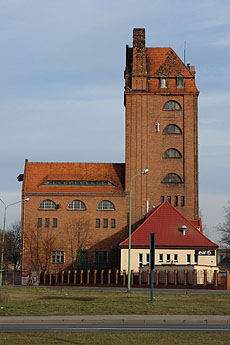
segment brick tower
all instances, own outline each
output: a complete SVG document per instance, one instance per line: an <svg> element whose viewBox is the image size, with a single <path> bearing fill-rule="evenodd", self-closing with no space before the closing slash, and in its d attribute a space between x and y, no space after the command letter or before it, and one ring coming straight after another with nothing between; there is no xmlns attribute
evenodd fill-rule
<svg viewBox="0 0 230 345"><path fill-rule="evenodd" d="M195 68L184 64L171 48L146 48L145 43L145 29L133 29L133 48L126 47L125 89L126 125L126 179L125 188L128 193L131 178L147 167L150 173L135 177L132 186L132 223L138 221L148 210L166 200L179 209L190 219L198 219L198 113L197 104L199 92L195 83Z"/></svg>

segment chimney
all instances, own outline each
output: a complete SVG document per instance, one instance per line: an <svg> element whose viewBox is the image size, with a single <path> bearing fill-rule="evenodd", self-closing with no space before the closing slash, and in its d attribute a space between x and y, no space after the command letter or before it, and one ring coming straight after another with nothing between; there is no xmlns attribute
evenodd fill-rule
<svg viewBox="0 0 230 345"><path fill-rule="evenodd" d="M133 75L137 75L141 76L146 74L146 58L145 39L145 29L143 28L134 28L133 33Z"/></svg>

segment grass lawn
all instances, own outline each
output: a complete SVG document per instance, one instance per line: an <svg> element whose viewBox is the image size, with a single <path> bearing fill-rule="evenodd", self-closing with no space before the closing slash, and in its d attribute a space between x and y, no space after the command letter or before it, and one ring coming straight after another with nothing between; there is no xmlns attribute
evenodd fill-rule
<svg viewBox="0 0 230 345"><path fill-rule="evenodd" d="M228 315L230 310L230 295L226 294L165 294L156 293L153 306L150 302L150 298L149 293L139 293L132 292L128 294L124 292L98 291L92 290L74 290L66 289L60 290L36 287L2 287L0 290L0 316L38 315L61 315L110 314L187 314Z"/></svg>
<svg viewBox="0 0 230 345"><path fill-rule="evenodd" d="M13 344L22 345L42 345L46 344L51 345L69 345L73 344L78 345L127 345L169 345L192 345L196 344L209 345L226 345L230 343L230 333L182 333L178 332L160 333L139 333L134 332L124 333L60 333L36 333L0 333L0 344L3 345Z"/></svg>

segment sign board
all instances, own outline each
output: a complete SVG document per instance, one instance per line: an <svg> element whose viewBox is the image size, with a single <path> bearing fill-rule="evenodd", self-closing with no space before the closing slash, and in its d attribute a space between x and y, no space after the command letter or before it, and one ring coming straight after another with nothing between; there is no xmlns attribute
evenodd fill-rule
<svg viewBox="0 0 230 345"><path fill-rule="evenodd" d="M196 254L200 256L214 256L215 254L215 250L198 250L197 252L196 250Z"/></svg>
<svg viewBox="0 0 230 345"><path fill-rule="evenodd" d="M29 279L29 271L22 271L21 278L21 285L25 286L28 285Z"/></svg>

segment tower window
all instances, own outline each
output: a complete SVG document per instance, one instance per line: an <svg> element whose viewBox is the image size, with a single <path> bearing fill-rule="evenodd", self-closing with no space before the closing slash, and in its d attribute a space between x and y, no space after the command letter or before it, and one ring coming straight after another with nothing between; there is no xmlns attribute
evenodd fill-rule
<svg viewBox="0 0 230 345"><path fill-rule="evenodd" d="M163 134L182 134L182 132L180 128L176 125L172 124L170 124L166 126L163 131Z"/></svg>
<svg viewBox="0 0 230 345"><path fill-rule="evenodd" d="M161 196L161 203L163 203L165 199L164 196Z"/></svg>
<svg viewBox="0 0 230 345"><path fill-rule="evenodd" d="M177 77L177 88L184 88L184 79L183 75L179 74Z"/></svg>
<svg viewBox="0 0 230 345"><path fill-rule="evenodd" d="M167 196L167 199L168 203L172 204L171 203L171 196Z"/></svg>
<svg viewBox="0 0 230 345"><path fill-rule="evenodd" d="M180 152L177 149L171 148L167 150L166 150L163 156L163 158L167 159L168 158L177 159L182 158L182 156Z"/></svg>
<svg viewBox="0 0 230 345"><path fill-rule="evenodd" d="M97 210L115 210L114 204L111 202L107 200L104 200L100 202L97 206Z"/></svg>
<svg viewBox="0 0 230 345"><path fill-rule="evenodd" d="M164 74L160 76L160 88L167 88L167 79L166 74L165 76Z"/></svg>
<svg viewBox="0 0 230 345"><path fill-rule="evenodd" d="M178 175L174 173L170 173L168 174L163 178L162 183L182 183L182 181L179 175Z"/></svg>
<svg viewBox="0 0 230 345"><path fill-rule="evenodd" d="M163 107L163 110L181 110L181 105L177 102L173 100L169 100L171 101L166 102Z"/></svg>

